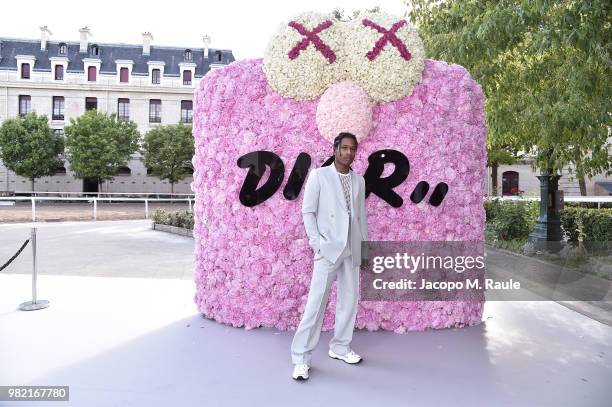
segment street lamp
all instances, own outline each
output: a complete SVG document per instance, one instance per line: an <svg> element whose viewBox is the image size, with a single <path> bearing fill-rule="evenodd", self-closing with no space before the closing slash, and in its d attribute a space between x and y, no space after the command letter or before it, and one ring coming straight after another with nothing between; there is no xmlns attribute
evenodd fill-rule
<svg viewBox="0 0 612 407"><path fill-rule="evenodd" d="M533 231L529 235L528 242L533 244L535 250L542 250L550 252L558 252L562 246L562 240L560 216L560 211L563 206L563 191L559 191L558 186L560 175L554 175L554 170L548 169L537 177L540 181L540 212ZM547 166L552 156L552 149L548 149L546 153L548 157Z"/></svg>

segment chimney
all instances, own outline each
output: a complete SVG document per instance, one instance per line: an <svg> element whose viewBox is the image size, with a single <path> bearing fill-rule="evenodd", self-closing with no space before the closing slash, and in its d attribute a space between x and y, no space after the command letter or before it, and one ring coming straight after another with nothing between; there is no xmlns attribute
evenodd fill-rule
<svg viewBox="0 0 612 407"><path fill-rule="evenodd" d="M211 40L210 36L206 34L206 35L203 36L204 48L203 47L204 54L204 58L208 58L209 45L210 45Z"/></svg>
<svg viewBox="0 0 612 407"><path fill-rule="evenodd" d="M143 56L150 56L150 48L151 40L153 40L153 35L149 32L144 32L143 34L142 32L143 42Z"/></svg>
<svg viewBox="0 0 612 407"><path fill-rule="evenodd" d="M52 34L52 33L48 28L48 26L41 26L40 28L39 26L41 33L41 51L45 51L46 50L47 42Z"/></svg>
<svg viewBox="0 0 612 407"><path fill-rule="evenodd" d="M79 28L80 36L80 53L85 53L85 55L88 51L88 41L91 34L90 30L87 26L80 29Z"/></svg>

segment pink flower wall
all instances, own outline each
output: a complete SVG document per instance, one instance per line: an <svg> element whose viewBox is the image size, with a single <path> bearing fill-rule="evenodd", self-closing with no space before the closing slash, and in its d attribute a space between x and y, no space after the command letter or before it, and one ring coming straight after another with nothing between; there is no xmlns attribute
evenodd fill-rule
<svg viewBox="0 0 612 407"><path fill-rule="evenodd" d="M238 61L207 74L195 93L194 132L196 147L193 189L196 195L194 235L196 239L196 303L203 315L220 322L247 329L263 326L284 330L297 328L306 302L312 271L313 257L302 222L301 211L303 187L297 199L290 201L283 196L283 190L297 156L303 151L312 157L311 168L318 167L332 155L331 143L320 134L316 120L318 99L299 101L281 96L270 87L262 68L262 59ZM402 207L394 208L373 193L366 199L370 240L424 241L435 240L484 240L483 185L486 173L486 132L482 90L463 67L426 59L421 80L410 96L391 102L374 105L372 111L372 127L368 136L361 140L353 169L362 176L367 168L369 155L381 149L394 149L405 155L411 163L408 179L394 189L404 200ZM478 324L481 320L483 302L376 302L360 301L355 327L371 330L383 329L398 332ZM239 200L239 192L248 170L237 166L238 157L257 150L266 150L277 154L286 166L283 184L274 195L259 205L247 208ZM427 199L439 182L447 183L450 189L439 206L432 206ZM427 198L415 205L409 197L419 181L428 181L430 188ZM324 320L324 330L333 329L335 304L335 282ZM269 169L260 181L261 186L269 174ZM390 167L382 176L394 170Z"/></svg>

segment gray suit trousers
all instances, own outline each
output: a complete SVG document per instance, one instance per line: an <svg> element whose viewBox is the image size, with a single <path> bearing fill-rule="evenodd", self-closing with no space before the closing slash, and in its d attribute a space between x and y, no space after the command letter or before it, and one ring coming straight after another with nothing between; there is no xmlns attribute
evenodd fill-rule
<svg viewBox="0 0 612 407"><path fill-rule="evenodd" d="M338 280L334 335L329 344L331 350L340 355L344 355L350 351L350 343L352 339L357 310L359 294L359 267L352 266L352 257L349 244L344 250L336 262L332 263L319 253L315 255L313 273L306 306L300 323L294 336L291 347L292 362L296 364L301 363L310 364L311 356L318 343L331 285L337 276Z"/></svg>

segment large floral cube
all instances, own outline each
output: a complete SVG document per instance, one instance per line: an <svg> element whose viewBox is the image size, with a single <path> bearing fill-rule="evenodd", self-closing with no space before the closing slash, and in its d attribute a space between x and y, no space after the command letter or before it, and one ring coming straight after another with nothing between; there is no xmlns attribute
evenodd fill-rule
<svg viewBox="0 0 612 407"><path fill-rule="evenodd" d="M300 214L306 170L323 165L333 154L330 138L340 130L358 133L359 147L352 169L363 175L374 160L388 159L382 174L369 178L367 208L370 241L399 241L484 240L483 186L486 173L486 133L482 90L463 67L426 59L416 30L404 20L383 14L372 14L351 23L334 22L327 15L305 13L280 26L263 59L243 60L207 73L195 95L194 134L196 147L193 189L195 193L196 283L195 302L205 316L230 325L251 328L262 326L296 329L307 297L314 262ZM358 328L393 330L397 332L477 324L481 319L483 302L442 301L384 302L360 301L356 324ZM376 185L396 171L393 155L409 162L409 172L391 194L380 194ZM325 316L323 330L332 329L334 321L335 282ZM267 189L253 194L253 187ZM256 162L264 155L269 161Z"/></svg>

